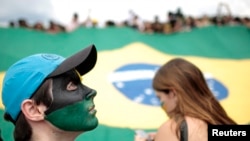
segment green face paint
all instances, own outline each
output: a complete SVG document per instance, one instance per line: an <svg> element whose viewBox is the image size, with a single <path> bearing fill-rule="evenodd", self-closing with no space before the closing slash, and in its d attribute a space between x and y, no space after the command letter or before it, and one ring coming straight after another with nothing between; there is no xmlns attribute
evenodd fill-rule
<svg viewBox="0 0 250 141"><path fill-rule="evenodd" d="M53 100L47 111L45 112L46 116L45 119L47 120L55 126L63 130L70 131L88 131L96 128L98 124L98 120L95 115L96 111L94 108L93 98L96 96L96 91L82 84L80 80L79 75L73 70L65 73L59 76L53 78ZM68 86L75 88L73 89L69 89Z"/></svg>
<svg viewBox="0 0 250 141"><path fill-rule="evenodd" d="M95 115L96 114L96 110L94 108L93 101L91 97L90 99L84 100L65 107L57 110L53 112L46 116L46 120L47 120L53 124L55 126L63 130L70 131L88 131L93 129L97 127L98 123L98 120Z"/></svg>

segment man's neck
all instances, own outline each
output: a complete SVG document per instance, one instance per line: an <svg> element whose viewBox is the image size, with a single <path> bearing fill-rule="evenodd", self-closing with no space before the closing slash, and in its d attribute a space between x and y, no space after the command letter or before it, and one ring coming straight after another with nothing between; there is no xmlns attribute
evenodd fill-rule
<svg viewBox="0 0 250 141"><path fill-rule="evenodd" d="M73 141L75 140L77 136L81 134L81 132L74 132L64 131L59 129L49 123L50 122L45 121L41 121L43 122L36 123L32 125L32 136L30 141Z"/></svg>

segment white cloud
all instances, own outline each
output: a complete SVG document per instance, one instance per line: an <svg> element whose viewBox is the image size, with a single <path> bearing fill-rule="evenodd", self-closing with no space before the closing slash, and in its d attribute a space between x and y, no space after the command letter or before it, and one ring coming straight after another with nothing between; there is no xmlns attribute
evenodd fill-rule
<svg viewBox="0 0 250 141"><path fill-rule="evenodd" d="M53 11L52 6L50 2L50 0L42 0L38 2L39 1L29 0L0 0L0 21L6 21L4 22L12 21L16 21L21 18L27 19L27 21L31 24L32 24L37 21L45 22L46 21L53 17Z"/></svg>

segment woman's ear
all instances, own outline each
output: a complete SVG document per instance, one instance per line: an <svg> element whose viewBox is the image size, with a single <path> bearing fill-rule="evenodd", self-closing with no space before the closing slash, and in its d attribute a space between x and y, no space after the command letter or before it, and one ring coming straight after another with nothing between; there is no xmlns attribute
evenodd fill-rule
<svg viewBox="0 0 250 141"><path fill-rule="evenodd" d="M172 89L171 92L170 96L171 94L171 98L173 98L176 103L178 101L178 97L177 94L178 94L175 89Z"/></svg>
<svg viewBox="0 0 250 141"><path fill-rule="evenodd" d="M37 105L34 101L30 99L27 99L23 101L21 105L21 109L26 118L33 121L39 121L44 119L45 115L44 113L46 109L47 109L45 105L41 104Z"/></svg>
<svg viewBox="0 0 250 141"><path fill-rule="evenodd" d="M169 90L169 91L168 95L172 98L176 97L176 91L173 89Z"/></svg>

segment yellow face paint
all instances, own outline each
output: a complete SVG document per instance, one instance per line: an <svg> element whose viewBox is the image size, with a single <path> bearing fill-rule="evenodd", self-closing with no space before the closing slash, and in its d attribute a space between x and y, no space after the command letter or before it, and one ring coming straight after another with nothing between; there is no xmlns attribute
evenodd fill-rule
<svg viewBox="0 0 250 141"><path fill-rule="evenodd" d="M167 111L167 106L164 106L164 102L161 101L160 104L161 104L161 108L165 111Z"/></svg>
<svg viewBox="0 0 250 141"><path fill-rule="evenodd" d="M81 82L82 82L83 79L79 72L75 69L76 72L79 77Z"/></svg>

